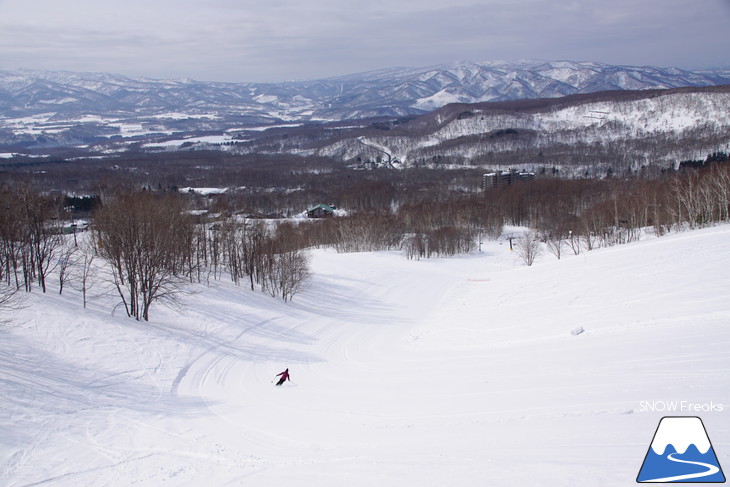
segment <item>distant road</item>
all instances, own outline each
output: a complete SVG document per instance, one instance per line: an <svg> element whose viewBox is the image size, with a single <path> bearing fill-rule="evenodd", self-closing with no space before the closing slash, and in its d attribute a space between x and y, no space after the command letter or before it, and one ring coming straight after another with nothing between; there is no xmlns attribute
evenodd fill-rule
<svg viewBox="0 0 730 487"><path fill-rule="evenodd" d="M386 147L367 140L364 136L360 136L362 137L358 137L358 141L362 144L366 146L374 149L386 155L387 159L386 163L389 167L393 168L392 161L393 157Z"/></svg>

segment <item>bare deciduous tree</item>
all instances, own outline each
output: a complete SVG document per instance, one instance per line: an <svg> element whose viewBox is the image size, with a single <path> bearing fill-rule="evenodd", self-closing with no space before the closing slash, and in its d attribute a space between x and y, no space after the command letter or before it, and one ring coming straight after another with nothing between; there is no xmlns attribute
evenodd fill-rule
<svg viewBox="0 0 730 487"><path fill-rule="evenodd" d="M181 264L185 256L178 243L186 240L186 233L193 231L192 222L184 212L184 207L180 198L172 196L158 196L142 192L115 197L98 212L95 223L100 236L100 253L111 265L115 285L128 316L149 321L149 309L154 302L164 300L174 300L182 285L182 277L175 272L185 268Z"/></svg>
<svg viewBox="0 0 730 487"><path fill-rule="evenodd" d="M62 241L56 219L51 221L51 213L53 209L53 202L42 197L34 190L27 186L22 186L17 192L23 231L23 239L25 250L24 257L26 277L26 290L31 291L31 281L35 278L44 293L47 289L46 280L54 262L54 257L58 248Z"/></svg>
<svg viewBox="0 0 730 487"><path fill-rule="evenodd" d="M4 319L3 315L7 312L21 307L21 301L18 294L18 288L5 282L0 282L0 324L9 321Z"/></svg>
<svg viewBox="0 0 730 487"><path fill-rule="evenodd" d="M565 244L564 239L560 236L547 236L546 246L548 250L560 260L562 254L562 250Z"/></svg>
<svg viewBox="0 0 730 487"><path fill-rule="evenodd" d="M76 264L77 259L78 247L64 243L58 257L57 265L59 284L59 294L62 294L65 286L70 280L72 275L72 271Z"/></svg>
<svg viewBox="0 0 730 487"><path fill-rule="evenodd" d="M94 286L95 270L93 263L97 255L97 244L95 236L93 232L87 232L78 238L78 248L79 255L76 261L74 276L72 280L72 286L77 289L82 293L83 307L86 308L88 301L88 292Z"/></svg>
<svg viewBox="0 0 730 487"><path fill-rule="evenodd" d="M516 253L527 266L531 266L542 253L542 246L536 232L531 231L516 240L514 247Z"/></svg>
<svg viewBox="0 0 730 487"><path fill-rule="evenodd" d="M308 258L305 252L301 250L288 250L279 252L274 251L266 256L265 277L263 281L263 287L268 290L272 296L280 296L285 301L291 300L296 293L302 288L304 282L309 276Z"/></svg>
<svg viewBox="0 0 730 487"><path fill-rule="evenodd" d="M575 255L579 255L581 248L581 244L579 236L575 235L574 231L569 231L569 236L567 242L574 254Z"/></svg>

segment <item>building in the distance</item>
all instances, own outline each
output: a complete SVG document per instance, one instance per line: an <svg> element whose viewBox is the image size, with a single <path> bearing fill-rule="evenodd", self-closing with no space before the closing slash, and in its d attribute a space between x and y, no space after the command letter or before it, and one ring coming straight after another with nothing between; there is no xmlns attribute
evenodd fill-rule
<svg viewBox="0 0 730 487"><path fill-rule="evenodd" d="M528 181L535 178L535 174L530 172L521 172L511 169L508 171L497 171L483 174L482 187L485 191L490 189L513 184L514 183L520 181Z"/></svg>
<svg viewBox="0 0 730 487"><path fill-rule="evenodd" d="M337 208L333 205L319 204L307 210L307 218L324 218L329 217L334 215L334 210Z"/></svg>

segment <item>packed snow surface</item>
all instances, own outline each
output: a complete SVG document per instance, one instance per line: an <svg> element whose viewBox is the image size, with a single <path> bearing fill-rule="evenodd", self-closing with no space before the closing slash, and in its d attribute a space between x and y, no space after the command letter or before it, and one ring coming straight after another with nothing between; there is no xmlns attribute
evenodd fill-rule
<svg viewBox="0 0 730 487"><path fill-rule="evenodd" d="M397 252L341 254L328 250L311 251L312 279L289 304L224 280L189 286L178 310L153 306L150 323L129 320L100 282L87 310L74 289L24 295L25 308L8 313L0 330L0 484L4 486L369 486L522 486L602 486L633 485L661 416L701 416L722 465L730 465L730 246L730 225L655 238L648 236L636 243L556 258L547 252L532 268L523 265L504 240L483 243L481 252L455 258L410 261ZM672 401L697 406L699 411L661 410ZM273 376L288 367L292 380L276 388Z"/></svg>

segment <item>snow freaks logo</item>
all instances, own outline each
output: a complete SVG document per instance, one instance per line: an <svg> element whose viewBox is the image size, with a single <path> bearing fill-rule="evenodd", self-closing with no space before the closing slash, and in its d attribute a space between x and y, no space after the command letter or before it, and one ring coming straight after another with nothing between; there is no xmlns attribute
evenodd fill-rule
<svg viewBox="0 0 730 487"><path fill-rule="evenodd" d="M716 412L723 412L725 409L724 404L711 402L709 403L694 403L687 401L640 401L640 412L647 412L687 413Z"/></svg>
<svg viewBox="0 0 730 487"><path fill-rule="evenodd" d="M664 417L660 421L641 468L636 480L640 483L682 482L722 483L726 480L700 417L685 417Z"/></svg>

